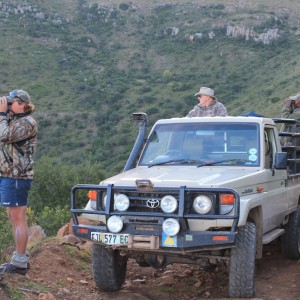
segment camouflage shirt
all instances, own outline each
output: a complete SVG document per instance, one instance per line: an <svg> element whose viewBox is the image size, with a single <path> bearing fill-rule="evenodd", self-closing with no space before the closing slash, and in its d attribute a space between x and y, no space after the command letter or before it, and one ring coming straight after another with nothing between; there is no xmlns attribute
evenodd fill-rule
<svg viewBox="0 0 300 300"><path fill-rule="evenodd" d="M282 118L294 119L298 122L297 123L298 128L300 125L300 108L296 108L292 110L290 109L292 108L287 107L283 107L282 110Z"/></svg>
<svg viewBox="0 0 300 300"><path fill-rule="evenodd" d="M292 108L284 106L282 109L282 118L292 119L296 120L296 132L299 133L300 131L300 108L296 108L292 110L290 109ZM287 137L283 136L279 139L281 140L281 144L286 146L291 145L292 145L292 139L291 137ZM289 132L292 131L292 124L283 124L280 130L281 131L285 132ZM296 146L300 146L300 139L298 138L295 139L295 144Z"/></svg>
<svg viewBox="0 0 300 300"><path fill-rule="evenodd" d="M7 116L2 113L0 115L0 177L7 177L19 179L33 179L33 162L34 164L33 156L35 151L37 140L37 123L30 114L18 114L10 116Z"/></svg>
<svg viewBox="0 0 300 300"><path fill-rule="evenodd" d="M195 106L192 110L190 110L186 117L195 117L214 116L227 116L227 112L226 109L223 104L219 102L216 100L215 100L207 107L202 106L200 103Z"/></svg>

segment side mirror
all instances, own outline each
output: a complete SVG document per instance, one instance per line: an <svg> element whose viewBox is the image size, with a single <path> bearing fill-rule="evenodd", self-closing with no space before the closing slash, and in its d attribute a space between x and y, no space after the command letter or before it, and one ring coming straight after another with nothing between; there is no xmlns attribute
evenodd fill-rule
<svg viewBox="0 0 300 300"><path fill-rule="evenodd" d="M274 168L277 169L287 169L287 152L276 152L275 157L275 163Z"/></svg>

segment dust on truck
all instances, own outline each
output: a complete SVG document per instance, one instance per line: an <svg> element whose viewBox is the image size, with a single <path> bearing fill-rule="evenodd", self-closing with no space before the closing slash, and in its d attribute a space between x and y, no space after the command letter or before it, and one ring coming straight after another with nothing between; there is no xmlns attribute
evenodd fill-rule
<svg viewBox="0 0 300 300"><path fill-rule="evenodd" d="M205 265L222 263L228 267L229 279L228 291L230 297L253 297L255 293L254 281L255 271L255 260L262 257L263 246L280 237L284 256L291 259L300 259L300 211L299 204L300 182L298 171L297 146L295 144L295 121L287 119L272 119L260 117L215 117L162 119L156 122L147 137L147 115L143 113L136 113L132 115L139 125L139 133L123 172L103 181L99 185L81 184L73 186L71 194L71 207L74 234L80 238L93 241L92 263L94 279L100 291L115 291L120 289L125 280L128 259L134 259L142 267L162 268L170 264L176 263ZM90 198L85 208L80 208L78 204L83 194L89 191ZM293 132L279 132L279 123L288 123ZM280 141L284 136L291 141L287 146L282 147ZM89 220L88 226L85 222L79 222L79 216Z"/></svg>

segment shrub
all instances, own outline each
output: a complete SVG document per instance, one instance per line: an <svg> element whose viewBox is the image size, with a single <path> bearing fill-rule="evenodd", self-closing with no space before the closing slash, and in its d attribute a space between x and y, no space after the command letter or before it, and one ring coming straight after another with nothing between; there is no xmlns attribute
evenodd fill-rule
<svg viewBox="0 0 300 300"><path fill-rule="evenodd" d="M147 115L151 115L155 114L159 112L159 109L155 107L152 107L150 108L146 111Z"/></svg>
<svg viewBox="0 0 300 300"><path fill-rule="evenodd" d="M3 261L5 258L5 249L10 246L13 245L14 241L13 237L12 232L11 226L5 209L2 206L0 209L0 221L1 219L0 226L0 261Z"/></svg>
<svg viewBox="0 0 300 300"><path fill-rule="evenodd" d="M36 218L37 219L37 223L42 227L45 232L46 236L55 236L58 230L64 225L69 222L71 217L70 210L68 206L62 207L58 206L53 208L46 206L42 211Z"/></svg>
<svg viewBox="0 0 300 300"><path fill-rule="evenodd" d="M32 227L31 226L36 224L37 222L37 220L34 212L32 208L31 207L27 207L26 213L27 223L28 227Z"/></svg>
<svg viewBox="0 0 300 300"><path fill-rule="evenodd" d="M1 209L0 210L0 221L1 219L0 226L0 261L4 260L5 258L5 250L9 247L14 245L14 241L12 229L10 222L7 215L6 210L7 209L3 208ZM37 219L32 209L28 207L26 211L27 224L29 228L33 225L37 224Z"/></svg>
<svg viewBox="0 0 300 300"><path fill-rule="evenodd" d="M37 215L43 211L44 207L48 206L50 208L69 206L69 201L71 188L76 184L83 183L98 184L104 177L100 163L92 163L91 161L87 160L81 163L73 164L66 162L58 161L53 158L43 157L37 161L35 168L35 174L34 179L30 193L29 202L32 208Z"/></svg>
<svg viewBox="0 0 300 300"><path fill-rule="evenodd" d="M129 9L129 5L126 3L120 3L119 8L120 10L125 11Z"/></svg>

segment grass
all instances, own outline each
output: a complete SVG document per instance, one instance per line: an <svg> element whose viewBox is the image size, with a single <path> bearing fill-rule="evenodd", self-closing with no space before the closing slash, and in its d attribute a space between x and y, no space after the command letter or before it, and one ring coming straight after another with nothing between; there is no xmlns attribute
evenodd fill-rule
<svg viewBox="0 0 300 300"><path fill-rule="evenodd" d="M6 284L4 285L1 284L0 286L3 286L3 289L8 296L13 300L22 300L23 298L23 292L19 289L13 285Z"/></svg>
<svg viewBox="0 0 300 300"><path fill-rule="evenodd" d="M28 289L26 290L33 291L35 293L39 292L40 293L44 293L51 292L51 288L42 284L35 282L28 280L30 281L26 281L23 287L23 289Z"/></svg>
<svg viewBox="0 0 300 300"><path fill-rule="evenodd" d="M72 261L72 265L73 264L80 270L91 271L91 249L83 249L79 250L75 247L69 246L65 246L64 249L65 253L69 256Z"/></svg>

